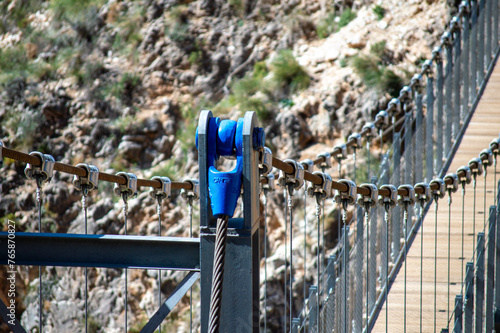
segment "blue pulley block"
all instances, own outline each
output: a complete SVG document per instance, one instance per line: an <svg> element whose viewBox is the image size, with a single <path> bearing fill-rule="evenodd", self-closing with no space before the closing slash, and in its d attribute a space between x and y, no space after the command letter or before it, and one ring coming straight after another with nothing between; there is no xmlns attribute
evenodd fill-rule
<svg viewBox="0 0 500 333"><path fill-rule="evenodd" d="M227 120L217 123L212 121L213 117L209 125L209 142L208 146L209 152L215 150L217 157L212 159L209 153L208 167L208 183L212 212L214 217L227 216L232 217L234 213L241 190L243 165L242 146L243 119L238 120L238 122ZM218 171L215 166L215 162L218 156L233 156L236 151L236 165L233 170L226 172ZM212 146L212 138L217 143Z"/></svg>

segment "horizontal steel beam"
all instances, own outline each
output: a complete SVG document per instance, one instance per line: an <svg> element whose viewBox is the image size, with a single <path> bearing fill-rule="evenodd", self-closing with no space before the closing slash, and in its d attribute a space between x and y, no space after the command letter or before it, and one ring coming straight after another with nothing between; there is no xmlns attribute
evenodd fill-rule
<svg viewBox="0 0 500 333"><path fill-rule="evenodd" d="M163 237L143 236L63 234L43 233L31 233L17 232L10 235L11 244L15 244L15 258L9 258L7 248L9 237L8 232L0 232L0 264L30 265L39 266L105 267L112 268L141 268L148 269L199 270L200 243L198 238ZM7 259L12 259L11 263Z"/></svg>

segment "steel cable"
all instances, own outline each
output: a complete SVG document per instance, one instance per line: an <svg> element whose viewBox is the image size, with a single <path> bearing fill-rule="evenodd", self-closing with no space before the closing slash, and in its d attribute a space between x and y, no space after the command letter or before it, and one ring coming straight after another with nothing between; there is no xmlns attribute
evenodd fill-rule
<svg viewBox="0 0 500 333"><path fill-rule="evenodd" d="M438 218L437 220L438 212L437 214L438 208L438 198L436 195L434 198L435 220L435 232L434 239L435 237L434 252L434 309L433 313L434 317L434 332L436 332L436 317L437 305L436 301L437 289L437 224Z"/></svg>
<svg viewBox="0 0 500 333"><path fill-rule="evenodd" d="M125 332L128 332L128 279L128 269L126 268L124 269L125 281ZM122 192L122 196L124 207L123 206L124 212L124 235L127 235L127 227L128 205L128 196L126 192Z"/></svg>
<svg viewBox="0 0 500 333"><path fill-rule="evenodd" d="M420 333L422 333L422 327L423 305L423 249L424 239L423 235L424 235L423 225L424 205L425 201L421 199L420 204L420 212L419 216L420 222L420 248L421 246L420 253L420 316L419 320L420 326Z"/></svg>
<svg viewBox="0 0 500 333"><path fill-rule="evenodd" d="M84 269L85 279L85 290L84 294L85 300L85 332L87 332L88 328L88 270L87 265ZM85 234L86 236L88 232L87 227L88 216L87 215L87 205L86 200L88 192L87 188L84 184L82 187L83 193L82 200L82 204L84 212L84 222Z"/></svg>
<svg viewBox="0 0 500 333"><path fill-rule="evenodd" d="M284 253L285 257L284 264L285 262L284 277L284 310L283 329L284 327L283 333L287 333L287 328L288 322L287 315L288 311L287 306L287 274L288 266L287 257L288 229L288 216L287 218L288 211L289 210L285 209L285 222L284 245ZM283 194L284 202L286 203L288 199L288 194L286 188L283 189Z"/></svg>
<svg viewBox="0 0 500 333"><path fill-rule="evenodd" d="M36 182L37 186L36 193L36 198L38 206L38 225L39 233L41 233L42 232L41 227L41 222L42 224L41 217L42 219L41 202L41 190L42 184L40 176L36 176ZM42 291L42 268L43 267L39 266L39 326L40 324L39 331L40 333L43 332L43 326L42 305L43 298Z"/></svg>
<svg viewBox="0 0 500 333"><path fill-rule="evenodd" d="M452 202L451 191L450 189L448 192L448 248L447 269L447 318L451 317L450 316L450 268L451 246L451 206ZM449 327L448 325L447 328Z"/></svg>
<svg viewBox="0 0 500 333"><path fill-rule="evenodd" d="M293 307L293 297L292 299L293 293L293 217L292 213L293 195L293 184L289 182L288 186L288 200L287 204L289 212L290 224L290 269L289 282L290 280L289 287L289 324L290 330L292 329Z"/></svg>
<svg viewBox="0 0 500 333"><path fill-rule="evenodd" d="M222 298L223 279L225 259L226 246L228 222L228 216L222 216L217 219L217 224L214 254L211 295L210 303L209 322L208 333L218 333L220 326L220 318Z"/></svg>
<svg viewBox="0 0 500 333"><path fill-rule="evenodd" d="M193 230L192 226L193 218L193 197L189 195L188 200L188 212L190 224L190 228L189 237L192 238L193 236ZM193 289L191 285L190 290L190 332L192 332L193 326Z"/></svg>
<svg viewBox="0 0 500 333"><path fill-rule="evenodd" d="M268 236L267 229L267 196L268 190L264 188L264 195L263 199L264 207L264 259L264 278L265 276L264 283L264 332L267 333L267 234ZM304 303L305 301L305 279L304 281ZM304 260L304 265L305 263L305 258Z"/></svg>
<svg viewBox="0 0 500 333"><path fill-rule="evenodd" d="M161 206L162 198L158 194L157 199L157 205L158 225L158 236L161 237ZM160 308L162 304L161 297L161 271L159 268L158 273L158 308ZM161 333L161 323L158 327L159 333Z"/></svg>
<svg viewBox="0 0 500 333"><path fill-rule="evenodd" d="M403 227L404 231L404 250L403 248L404 254L404 332L406 332L406 317L407 311L406 307L407 301L407 244L408 236L407 238L408 230L408 208L409 204L405 200L404 207L403 217L404 225Z"/></svg>

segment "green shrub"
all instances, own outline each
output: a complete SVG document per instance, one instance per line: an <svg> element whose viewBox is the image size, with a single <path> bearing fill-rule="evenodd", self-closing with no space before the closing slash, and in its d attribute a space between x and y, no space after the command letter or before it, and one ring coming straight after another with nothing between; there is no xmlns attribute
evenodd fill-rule
<svg viewBox="0 0 500 333"><path fill-rule="evenodd" d="M274 79L279 87L284 88L289 87L291 92L295 92L307 88L310 83L310 79L303 67L299 65L291 50L281 50L271 64L271 71L274 75Z"/></svg>
<svg viewBox="0 0 500 333"><path fill-rule="evenodd" d="M83 19L87 10L92 7L97 8L101 7L105 2L105 0L50 0L49 7L53 12L54 16L57 20L61 20L66 19L71 21Z"/></svg>
<svg viewBox="0 0 500 333"><path fill-rule="evenodd" d="M372 45L370 48L370 53L376 57L381 58L385 54L387 50L386 45L386 41L384 40L381 41L373 44Z"/></svg>
<svg viewBox="0 0 500 333"><path fill-rule="evenodd" d="M349 8L347 8L341 15L338 23L338 27L341 28L345 26L357 17L357 14Z"/></svg>
<svg viewBox="0 0 500 333"><path fill-rule="evenodd" d="M35 13L42 8L43 0L34 0L12 1L0 1L0 13L7 13L2 15L2 20L0 20L0 34L6 33L14 27L17 27L26 31L29 22L28 21L29 16L31 13Z"/></svg>
<svg viewBox="0 0 500 333"><path fill-rule="evenodd" d="M316 26L316 31L318 38L322 39L327 37L331 34L337 29L337 25L335 22L335 14L333 13L329 13L326 17L321 19Z"/></svg>
<svg viewBox="0 0 500 333"><path fill-rule="evenodd" d="M128 100L136 87L140 84L140 78L138 75L131 73L124 73L120 79L116 82L111 85L110 94L120 100Z"/></svg>
<svg viewBox="0 0 500 333"><path fill-rule="evenodd" d="M194 65L200 64L203 56L203 52L200 50L196 51L194 51L190 53L188 60L192 67Z"/></svg>
<svg viewBox="0 0 500 333"><path fill-rule="evenodd" d="M378 5L377 4L374 8L373 6L373 12L377 17L377 18L379 21L382 20L385 15L386 11L382 6Z"/></svg>

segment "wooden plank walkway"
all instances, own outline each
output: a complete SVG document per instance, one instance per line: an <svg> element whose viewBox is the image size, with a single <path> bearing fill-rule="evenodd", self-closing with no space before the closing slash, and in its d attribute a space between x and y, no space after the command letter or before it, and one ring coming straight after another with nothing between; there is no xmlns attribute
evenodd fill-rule
<svg viewBox="0 0 500 333"><path fill-rule="evenodd" d="M461 261L462 245L462 198L460 190L452 196L451 215L451 226L448 225L448 206L447 197L439 201L437 216L437 291L436 332L440 332L442 328L446 328L453 311L455 295L460 293L462 286L462 276L465 276L465 263L471 260L473 253L473 227L475 219L475 234L483 231L484 221L488 219L489 206L493 204L494 171L493 166L488 169L486 180L486 215L484 211L484 188L485 180L483 176L478 177L476 192L476 211L474 220L473 211L474 194L472 184L466 187L464 223L465 232L464 243L464 254L465 260ZM407 265L407 295L406 332L420 332L420 317L422 317L422 332L434 332L434 276L435 210L433 204L424 219L423 227L424 245L423 272L423 310L420 314L420 267L421 235L419 230L409 251ZM500 129L500 67L497 63L494 69L481 99L449 168L448 172L455 172L461 165L468 165L470 158L477 157L481 149L488 148L491 140L499 135ZM402 266L391 289L388 299L388 332L404 332L404 266ZM386 304L384 304L372 332L386 332ZM451 255L450 264L450 294L448 298L448 228L450 228ZM449 323L452 332L453 323Z"/></svg>

